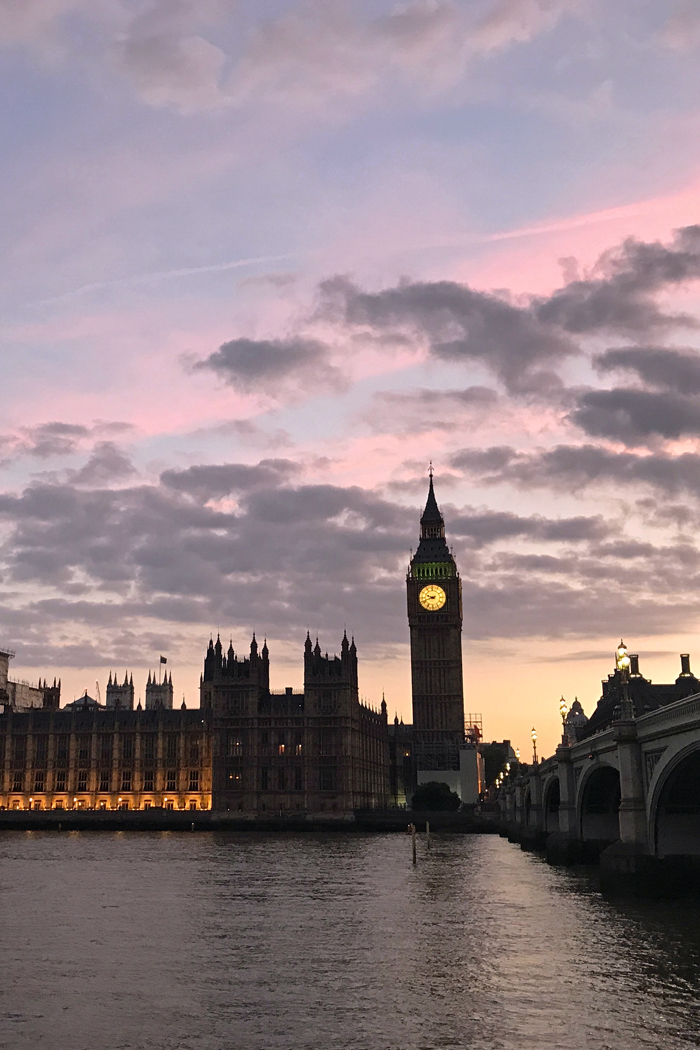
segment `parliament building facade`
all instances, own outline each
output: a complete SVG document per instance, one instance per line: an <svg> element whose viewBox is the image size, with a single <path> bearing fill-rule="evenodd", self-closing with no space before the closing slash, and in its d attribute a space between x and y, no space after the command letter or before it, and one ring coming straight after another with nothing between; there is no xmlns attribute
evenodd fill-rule
<svg viewBox="0 0 700 1050"><path fill-rule="evenodd" d="M260 650L255 635L244 655L210 639L200 680L200 707L173 709L173 676L148 675L145 707L134 706L134 678L109 678L104 705L87 695L60 708L60 682L25 688L25 703L17 702L22 690L7 675L12 652L0 649L0 809L133 809L216 810L244 816L306 814L345 817L359 811L409 803L416 781L456 776L465 742L461 647L461 584L454 559L446 544L444 523L435 499L431 475L428 499L421 521L421 539L407 576L414 725L387 724L386 703L376 709L359 702L357 647L344 633L338 655L330 656L307 634L304 649L304 690L270 690L270 658L266 642Z"/></svg>

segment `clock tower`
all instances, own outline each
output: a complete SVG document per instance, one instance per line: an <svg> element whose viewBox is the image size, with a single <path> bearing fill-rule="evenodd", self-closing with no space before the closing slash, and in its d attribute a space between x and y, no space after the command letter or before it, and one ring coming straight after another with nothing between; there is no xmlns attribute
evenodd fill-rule
<svg viewBox="0 0 700 1050"><path fill-rule="evenodd" d="M454 558L446 542L444 521L435 498L431 466L427 503L422 516L419 547L411 560L407 576L407 599L410 634L414 741L414 763L416 771L437 770L460 770L460 748L464 743L464 711L461 638L462 622L461 582Z"/></svg>

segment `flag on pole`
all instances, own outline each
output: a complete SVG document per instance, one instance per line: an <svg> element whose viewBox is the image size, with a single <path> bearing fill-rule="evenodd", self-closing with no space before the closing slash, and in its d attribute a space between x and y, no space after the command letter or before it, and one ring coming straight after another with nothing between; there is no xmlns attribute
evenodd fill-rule
<svg viewBox="0 0 700 1050"><path fill-rule="evenodd" d="M163 664L167 664L167 658L161 655L160 658L160 663Z"/></svg>

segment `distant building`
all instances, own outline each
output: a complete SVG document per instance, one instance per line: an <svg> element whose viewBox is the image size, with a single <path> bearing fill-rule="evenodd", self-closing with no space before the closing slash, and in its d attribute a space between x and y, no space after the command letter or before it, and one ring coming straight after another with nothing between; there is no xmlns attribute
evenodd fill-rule
<svg viewBox="0 0 700 1050"><path fill-rule="evenodd" d="M639 672L639 655L630 655L630 666L627 690L635 718L700 692L700 682L691 671L689 654L680 654L681 670L675 682L667 684L654 684ZM577 740L585 739L610 726L620 715L623 696L623 690L620 670L615 670L602 683L602 695L593 713L583 726L577 729Z"/></svg>
<svg viewBox="0 0 700 1050"><path fill-rule="evenodd" d="M125 671L124 683L119 684L116 675L113 677L110 671L106 692L106 705L107 709L133 710L134 706L134 692L133 675L129 676Z"/></svg>
<svg viewBox="0 0 700 1050"><path fill-rule="evenodd" d="M356 647L344 635L339 656L328 656L307 636L304 652L304 691L270 691L268 645L260 653L254 637L247 656L237 657L231 645L224 655L220 639L210 641L204 662L200 709L172 709L173 686L171 673L161 684L149 673L146 710L133 706L133 677L118 685L110 672L105 707L86 693L59 711L46 707L19 711L8 702L0 719L0 807L14 809L142 809L153 808L229 810L246 814L323 813L345 819L356 810L389 805L389 751L385 703L377 711L359 702Z"/></svg>
<svg viewBox="0 0 700 1050"><path fill-rule="evenodd" d="M168 710L172 710L173 706L173 695L172 672L169 677L166 671L162 681L157 681L155 673L149 672L146 686L145 703L146 710L154 710L161 708Z"/></svg>
<svg viewBox="0 0 700 1050"><path fill-rule="evenodd" d="M40 679L36 686L32 686L30 683L9 678L9 661L15 657L14 651L7 649L0 649L0 706L4 705L19 710L30 708L57 709L60 705L61 682L55 678L52 686Z"/></svg>
<svg viewBox="0 0 700 1050"><path fill-rule="evenodd" d="M213 735L212 791L215 808L250 813L304 812L348 815L357 809L384 808L389 802L389 760L386 703L378 712L359 702L356 646L344 633L339 656L323 655L317 638L315 646L307 633L304 651L304 689L296 694L291 687L277 693L269 689L269 652L266 642L260 651L254 635L247 656L236 655L231 644L225 655L219 638L208 646L201 683L201 710L211 714Z"/></svg>

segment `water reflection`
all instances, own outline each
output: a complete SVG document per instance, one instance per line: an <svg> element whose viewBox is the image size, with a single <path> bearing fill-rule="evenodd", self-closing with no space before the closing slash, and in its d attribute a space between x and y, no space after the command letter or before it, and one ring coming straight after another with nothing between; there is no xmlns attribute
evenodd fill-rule
<svg viewBox="0 0 700 1050"><path fill-rule="evenodd" d="M22 1050L44 1045L55 1050L131 1048L378 1050L561 1048L697 1047L700 1030L694 998L700 972L700 925L694 905L603 901L590 875L554 868L496 837L435 836L430 854L421 840L417 868L410 864L410 840L402 836L12 834L0 838L3 979L0 983L0 1046Z"/></svg>

